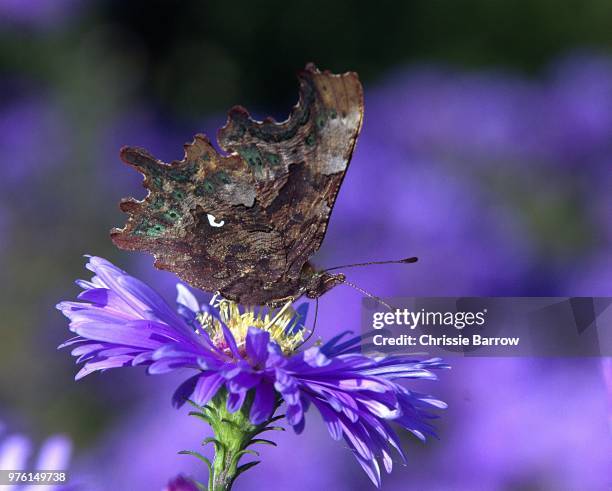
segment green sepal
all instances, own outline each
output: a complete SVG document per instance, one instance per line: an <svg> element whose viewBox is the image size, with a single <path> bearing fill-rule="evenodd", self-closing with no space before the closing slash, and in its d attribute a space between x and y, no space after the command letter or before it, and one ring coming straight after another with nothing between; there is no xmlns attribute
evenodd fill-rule
<svg viewBox="0 0 612 491"><path fill-rule="evenodd" d="M206 464L208 468L212 475L212 464L210 460L209 459L198 452L186 450L183 450L178 452L178 454L185 455L190 455L195 457L202 461Z"/></svg>
<svg viewBox="0 0 612 491"><path fill-rule="evenodd" d="M242 429L237 423L226 418L224 418L220 421L224 424L229 425L234 427L235 429L240 430Z"/></svg>
<svg viewBox="0 0 612 491"><path fill-rule="evenodd" d="M254 439L250 441L249 445L260 444L264 444L274 446L276 447L277 445L276 443L270 440L264 439Z"/></svg>
<svg viewBox="0 0 612 491"><path fill-rule="evenodd" d="M259 453L256 451L248 449L244 449L234 454L231 460L231 466L237 466L238 463L241 457L247 454L250 454L259 457Z"/></svg>
<svg viewBox="0 0 612 491"><path fill-rule="evenodd" d="M212 426L213 424L213 420L208 416L201 412L193 411L192 411L188 413L189 416L193 416L203 420L204 421L208 424Z"/></svg>
<svg viewBox="0 0 612 491"><path fill-rule="evenodd" d="M209 444L209 443L213 443L215 447L215 452L219 452L223 449L224 451L225 447L224 444L215 438L213 437L208 437L203 440L202 444L203 446Z"/></svg>
<svg viewBox="0 0 612 491"><path fill-rule="evenodd" d="M266 426L258 432L257 431L256 435L268 431L285 431L287 430L283 427L279 426Z"/></svg>
<svg viewBox="0 0 612 491"><path fill-rule="evenodd" d="M261 462L262 461L253 461L242 465L237 468L235 478L236 478L244 472L255 466Z"/></svg>

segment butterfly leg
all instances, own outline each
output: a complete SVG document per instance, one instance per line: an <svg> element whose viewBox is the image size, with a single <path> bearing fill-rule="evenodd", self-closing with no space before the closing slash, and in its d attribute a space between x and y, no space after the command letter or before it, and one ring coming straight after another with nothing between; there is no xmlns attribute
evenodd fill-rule
<svg viewBox="0 0 612 491"><path fill-rule="evenodd" d="M293 303L296 299L294 296L287 296L285 297L273 300L267 303L268 307L273 308L278 308L288 303L289 304Z"/></svg>

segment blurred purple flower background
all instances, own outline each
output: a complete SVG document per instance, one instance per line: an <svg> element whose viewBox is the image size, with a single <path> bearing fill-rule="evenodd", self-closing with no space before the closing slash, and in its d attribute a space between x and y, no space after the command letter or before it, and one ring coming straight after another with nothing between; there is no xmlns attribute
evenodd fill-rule
<svg viewBox="0 0 612 491"><path fill-rule="evenodd" d="M582 52L558 59L542 72L529 77L509 70L481 69L470 71L436 63L398 67L366 85L364 127L316 263L325 267L360 261L418 256L418 264L347 270L349 279L377 295L612 296L612 58ZM175 277L152 269L152 258L113 251L107 232L124 221L115 204L121 196L141 196L138 175L118 160L119 147L126 144L146 147L165 161L183 158L182 144L199 132L211 134L226 121L223 114L193 122L147 104L114 82L133 73L117 60L96 60L95 69L71 70L44 87L20 81L0 102L0 156L3 174L0 184L0 274L5 286L0 303L4 318L0 394L23 418L38 422L37 433L74 432L77 451L74 466L94 490L123 489L146 491L161 489L179 473L205 481L205 469L176 451L196 447L205 436L201 425L171 407L168 399L178 378L147 378L144 373L104 375L73 384L71 361L52 349L64 339L64 321L52 313L52 304L75 293L68 285L81 270L79 255L87 251L113 258L173 299ZM397 467L382 489L466 490L500 489L608 490L612 465L610 362L592 359L535 360L527 359L454 360L452 371L443 375L435 393L450 404L438 429L440 439L425 446L406 439L408 465ZM323 422L313 416L304 435L282 434L276 439L280 447L263 449L263 463L236 483L237 491L267 489L272 481L278 489L372 490L342 444L331 445ZM359 328L361 295L347 287L338 287L320 301L317 334L327 339L343 330ZM48 19L70 15L71 1L19 2L0 2L2 26L44 26ZM83 95L70 84L80 77L95 87ZM268 112L286 114L287 108L273 108Z"/></svg>
<svg viewBox="0 0 612 491"><path fill-rule="evenodd" d="M58 435L48 437L41 445L39 450L35 451L32 440L25 435L12 433L4 434L5 429L0 422L0 469L6 470L30 472L35 471L68 471L72 450L72 443L66 436ZM2 485L2 489L17 491L32 491L37 487L35 482L31 484ZM49 491L56 491L73 489L72 485L64 485L51 482L45 485ZM65 478L68 482L70 477L68 473Z"/></svg>
<svg viewBox="0 0 612 491"><path fill-rule="evenodd" d="M79 3L84 3L74 0L2 0L0 3L0 29L8 26L18 28L28 27L31 28L43 28L56 27L63 21L78 10Z"/></svg>

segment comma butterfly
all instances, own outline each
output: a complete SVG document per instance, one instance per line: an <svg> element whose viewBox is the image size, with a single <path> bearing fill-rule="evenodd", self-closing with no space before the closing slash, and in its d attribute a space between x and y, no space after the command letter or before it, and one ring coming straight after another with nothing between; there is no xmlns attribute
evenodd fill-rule
<svg viewBox="0 0 612 491"><path fill-rule="evenodd" d="M227 299L249 305L275 305L306 295L310 298L317 298L345 280L344 275L315 270L309 260L322 243L336 198L350 161L363 118L363 90L356 73L350 72L339 75L320 71L311 63L299 74L300 90L299 101L286 121L278 123L269 117L262 122L253 120L244 108L237 106L230 110L227 123L218 133L218 141L225 154L219 154L205 135L196 135L192 143L185 145L185 159L167 164L160 161L141 148L125 147L121 150L121 159L144 175L144 186L149 193L141 202L131 198L122 201L119 207L130 216L124 228L111 230L112 241L122 249L142 251L154 254L156 267L173 272L192 286L211 292L219 292Z"/></svg>

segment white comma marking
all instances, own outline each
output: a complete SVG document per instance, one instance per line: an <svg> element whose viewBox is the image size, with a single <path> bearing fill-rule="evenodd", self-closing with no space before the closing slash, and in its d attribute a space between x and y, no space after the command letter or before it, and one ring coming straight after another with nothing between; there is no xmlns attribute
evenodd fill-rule
<svg viewBox="0 0 612 491"><path fill-rule="evenodd" d="M224 220L217 221L216 217L211 214L207 214L208 221L211 227L221 227L225 224Z"/></svg>

